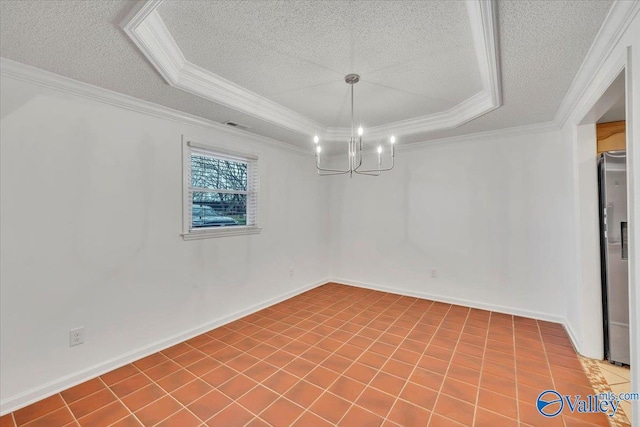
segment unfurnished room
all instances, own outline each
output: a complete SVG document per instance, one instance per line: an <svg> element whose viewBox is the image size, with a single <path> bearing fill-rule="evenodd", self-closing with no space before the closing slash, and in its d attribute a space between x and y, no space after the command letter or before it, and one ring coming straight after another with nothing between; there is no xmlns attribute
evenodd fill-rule
<svg viewBox="0 0 640 427"><path fill-rule="evenodd" d="M0 0L0 427L324 427L435 427L640 426L640 0Z"/></svg>

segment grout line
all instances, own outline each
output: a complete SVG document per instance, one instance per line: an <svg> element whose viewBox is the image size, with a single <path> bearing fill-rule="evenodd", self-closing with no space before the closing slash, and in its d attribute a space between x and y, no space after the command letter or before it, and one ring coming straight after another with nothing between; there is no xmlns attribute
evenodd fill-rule
<svg viewBox="0 0 640 427"><path fill-rule="evenodd" d="M481 360L480 372L480 376L478 384L478 388L476 394L476 399L474 407L473 421L473 425L475 425L479 401L479 396L481 389L482 378L484 366L487 347L489 336L491 313L490 311L489 313L486 330L483 349ZM515 358L515 330L514 332L514 360ZM516 396L517 394L517 381L516 383ZM516 422L519 422L519 416L516 420ZM515 366L514 368L514 376L515 374ZM516 404L517 407L517 401Z"/></svg>
<svg viewBox="0 0 640 427"><path fill-rule="evenodd" d="M543 348L545 358L550 375L551 379L554 388L557 392L557 388L553 372L551 369L551 364L550 364L546 346L544 338L538 320L536 320L536 324L538 327L538 329L540 336ZM562 422L565 427L568 427L564 416L562 416L561 419Z"/></svg>
<svg viewBox="0 0 640 427"><path fill-rule="evenodd" d="M304 414L304 413L308 411L321 418L322 419L332 423L331 421L314 412L310 411L310 409L325 393L329 393L341 399L346 401L346 399L345 399L340 396L338 396L333 393L329 391L329 389L344 373L347 370L357 362L353 361L341 374L339 373L335 380L327 386L322 388L323 392L310 403L307 408L303 408L304 410L297 418L293 420L292 424L294 423L301 418ZM345 341L326 357L323 361L325 361L337 353L338 350L348 343L349 342ZM367 324L363 325L360 325L360 328L358 332L354 333L352 333L353 336L357 335L357 333L361 331L370 323L376 318L380 316L379 315L374 318L370 320ZM344 319L344 323L350 322L353 319L360 314L366 311L366 309L364 309L353 315L349 321L345 320ZM363 297L358 300L339 312L343 312L348 308L354 306L360 301L365 298L364 297L363 295ZM351 405L347 410L343 416L338 422L344 417L354 403L352 402L348 402L352 404ZM267 410L275 401L274 402L262 411L261 413ZM280 396L286 399L289 400L283 394ZM383 293L378 300L380 300L384 295ZM318 364L317 364L316 368L322 365ZM314 345L309 348L311 348L315 347L315 345ZM372 293L367 293L365 296L370 294ZM372 342L369 347L366 348L368 348L374 343ZM336 372L330 369L329 369L330 371L334 372ZM293 359L290 363L296 359ZM299 405L296 404L297 406L301 406ZM304 378L300 378L301 380ZM288 391L291 387L287 390ZM325 322L321 323L322 324ZM367 350L362 350L365 351ZM324 368L327 369L329 368ZM366 389L366 384L365 387ZM353 399L356 400L358 399Z"/></svg>
<svg viewBox="0 0 640 427"><path fill-rule="evenodd" d="M512 316L513 336L514 360L514 381L515 385L516 415L516 421L520 422L519 388L518 385L519 384L518 379L518 362L517 360L518 352L516 344L516 337L515 318L516 317ZM540 335L540 340L542 343L542 338ZM551 373L550 366L549 367L550 374Z"/></svg>
<svg viewBox="0 0 640 427"><path fill-rule="evenodd" d="M437 405L439 399L442 393L442 389L448 375L449 370L451 366L451 361L448 362L447 368L444 374L442 384L441 384L437 394L434 403L433 409L430 414L428 424L430 424ZM452 358L459 344L461 335L460 333L455 345L452 354ZM470 307L467 315L463 324L463 329L467 322L472 309Z"/></svg>

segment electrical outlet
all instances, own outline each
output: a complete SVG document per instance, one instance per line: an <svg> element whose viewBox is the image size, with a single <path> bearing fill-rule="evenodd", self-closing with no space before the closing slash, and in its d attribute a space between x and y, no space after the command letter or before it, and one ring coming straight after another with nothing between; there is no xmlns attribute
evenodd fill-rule
<svg viewBox="0 0 640 427"><path fill-rule="evenodd" d="M438 276L438 270L434 268L435 269L431 269L431 278L437 278Z"/></svg>
<svg viewBox="0 0 640 427"><path fill-rule="evenodd" d="M84 327L78 327L80 328L75 328L70 330L69 333L69 343L70 347L78 345L84 343Z"/></svg>

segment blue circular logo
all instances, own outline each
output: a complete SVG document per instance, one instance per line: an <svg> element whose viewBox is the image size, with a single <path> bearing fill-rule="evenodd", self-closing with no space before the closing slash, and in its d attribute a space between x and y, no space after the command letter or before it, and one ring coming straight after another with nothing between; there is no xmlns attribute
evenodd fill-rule
<svg viewBox="0 0 640 427"><path fill-rule="evenodd" d="M557 391L553 390L545 390L538 396L536 404L537 409L540 414L546 417L553 417L558 415L563 409L564 403L561 395Z"/></svg>

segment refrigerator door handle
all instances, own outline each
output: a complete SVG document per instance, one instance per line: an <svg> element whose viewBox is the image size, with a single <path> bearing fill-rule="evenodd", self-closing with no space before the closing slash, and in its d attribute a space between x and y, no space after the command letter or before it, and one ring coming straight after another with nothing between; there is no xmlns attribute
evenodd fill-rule
<svg viewBox="0 0 640 427"><path fill-rule="evenodd" d="M628 260L628 245L627 238L628 240L627 233L627 222L625 221L621 223L621 256L622 260Z"/></svg>

